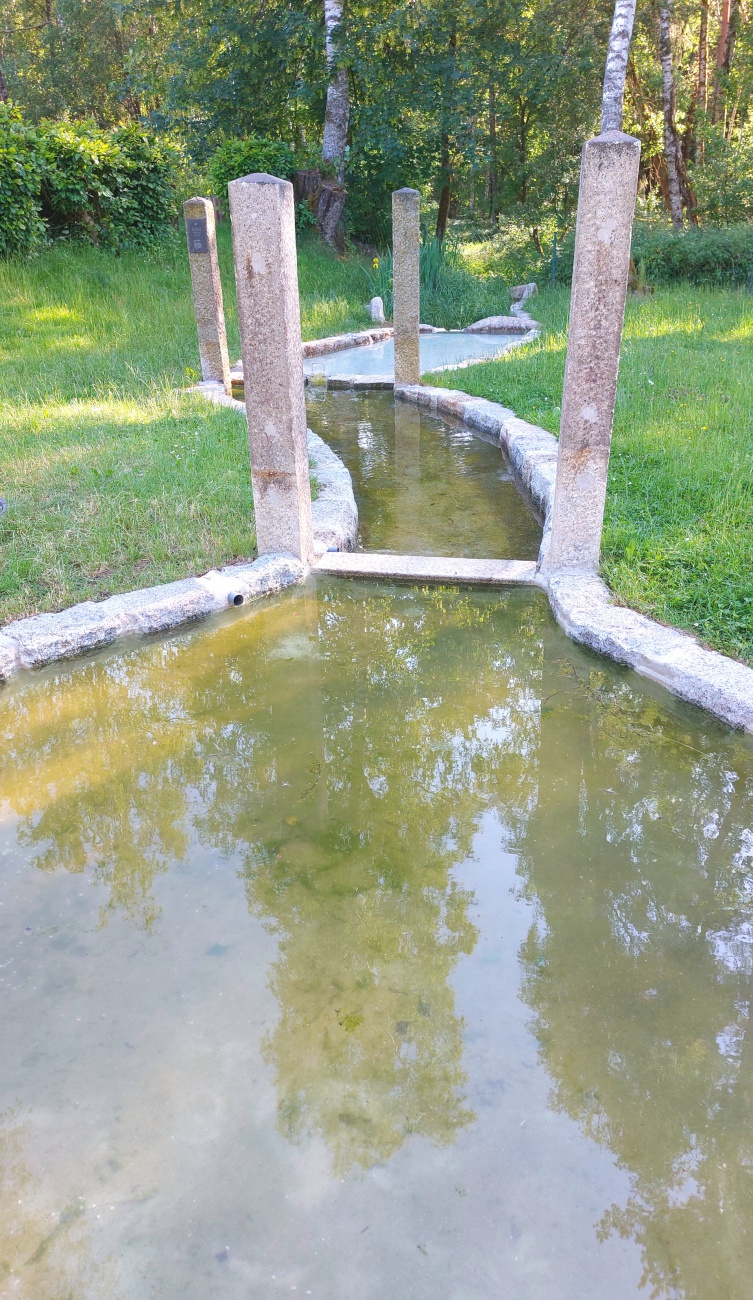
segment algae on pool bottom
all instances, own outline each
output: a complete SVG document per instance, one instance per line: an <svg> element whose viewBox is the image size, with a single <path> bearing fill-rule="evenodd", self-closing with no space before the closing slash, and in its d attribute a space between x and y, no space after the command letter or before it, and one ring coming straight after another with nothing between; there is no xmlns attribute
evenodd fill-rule
<svg viewBox="0 0 753 1300"><path fill-rule="evenodd" d="M427 591L322 580L202 628L19 679L0 695L0 975L5 1027L0 1072L0 1293L36 1300L307 1296L346 1298L601 1300L645 1295L744 1300L753 1268L750 997L753 926L753 772L751 743L563 638L540 593Z"/></svg>

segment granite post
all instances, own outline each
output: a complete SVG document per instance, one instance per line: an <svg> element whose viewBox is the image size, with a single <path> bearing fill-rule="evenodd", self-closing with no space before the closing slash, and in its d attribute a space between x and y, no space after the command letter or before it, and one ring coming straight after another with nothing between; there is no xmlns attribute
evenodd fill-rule
<svg viewBox="0 0 753 1300"><path fill-rule="evenodd" d="M404 188L392 193L393 265L394 379L396 385L418 384L420 380L419 326L420 318L420 289L419 266L420 228L419 222L420 196L417 190Z"/></svg>
<svg viewBox="0 0 753 1300"><path fill-rule="evenodd" d="M214 204L211 199L195 197L184 202L184 211L194 305L197 324L202 380L222 383L226 393L230 394L230 375L222 292L216 245Z"/></svg>
<svg viewBox="0 0 753 1300"><path fill-rule="evenodd" d="M598 571L613 419L628 276L640 152L639 140L611 129L588 141L583 148L572 282L568 344L563 391L561 424L550 544L541 568L546 575L565 570L591 572Z"/></svg>
<svg viewBox="0 0 753 1300"><path fill-rule="evenodd" d="M234 180L228 186L249 440L258 554L285 552L299 557L306 565L312 558L312 517L303 374L293 192L292 183L261 173Z"/></svg>

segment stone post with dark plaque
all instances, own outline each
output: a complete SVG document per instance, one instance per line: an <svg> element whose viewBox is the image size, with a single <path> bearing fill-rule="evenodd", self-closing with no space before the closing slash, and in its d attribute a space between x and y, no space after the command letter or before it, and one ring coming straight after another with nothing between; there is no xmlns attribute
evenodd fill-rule
<svg viewBox="0 0 753 1300"><path fill-rule="evenodd" d="M261 172L236 179L228 186L242 356L258 554L289 553L308 564L312 558L313 536L298 284L293 184Z"/></svg>
<svg viewBox="0 0 753 1300"><path fill-rule="evenodd" d="M184 214L201 364L202 380L221 383L226 393L230 394L230 375L222 292L216 244L214 207L211 199L195 197L184 202Z"/></svg>

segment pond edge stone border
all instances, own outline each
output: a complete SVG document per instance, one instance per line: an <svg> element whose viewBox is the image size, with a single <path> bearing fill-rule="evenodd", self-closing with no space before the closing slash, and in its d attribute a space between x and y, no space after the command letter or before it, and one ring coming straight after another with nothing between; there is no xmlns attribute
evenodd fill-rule
<svg viewBox="0 0 753 1300"><path fill-rule="evenodd" d="M719 652L703 648L692 635L661 624L615 602L609 590L597 574L570 572L537 577L537 584L545 588L556 620L571 639L631 668L686 701L704 709L734 727L753 733L753 669ZM539 567L548 549L559 443L554 435L517 417L514 412L502 405L455 390L420 385L397 387L396 398L411 401L436 413L452 416L499 444L505 452L521 484L544 521Z"/></svg>
<svg viewBox="0 0 753 1300"><path fill-rule="evenodd" d="M232 594L243 596L243 603L254 601L303 580L307 573L302 563L293 555L265 555L254 561L211 570L203 575L113 596L99 602L86 601L60 612L39 614L13 622L0 629L0 684L21 670L37 669L54 662L68 660L94 651L123 638L159 634L228 610ZM328 445L309 429L307 439L309 459L319 487L318 497L312 504L315 555L321 555L331 548L348 549L356 543L358 514L349 471ZM215 389L210 398L245 412L244 404L227 397L220 382L201 387Z"/></svg>

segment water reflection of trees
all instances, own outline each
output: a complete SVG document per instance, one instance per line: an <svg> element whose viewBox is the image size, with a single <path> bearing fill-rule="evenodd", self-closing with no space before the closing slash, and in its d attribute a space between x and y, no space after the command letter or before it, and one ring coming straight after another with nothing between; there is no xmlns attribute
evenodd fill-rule
<svg viewBox="0 0 753 1300"><path fill-rule="evenodd" d="M511 613L489 598L321 585L318 600L299 593L259 609L251 619L76 669L6 695L0 732L0 787L26 851L39 868L90 872L108 891L109 905L142 925L154 924L156 876L171 864L191 863L193 848L235 862L251 910L275 934L279 948L269 976L281 1011L264 1044L277 1084L279 1129L293 1141L314 1134L327 1143L337 1170L386 1159L413 1133L445 1143L469 1120L462 1060L463 1027L450 986L455 963L476 943L468 897L452 869L469 854L480 815L492 806L521 854L522 885L538 918L522 950L523 989L552 1082L552 1102L613 1153L633 1181L629 1202L603 1215L598 1231L634 1237L643 1250L648 1293L697 1300L746 1296L753 1255L746 1216L753 1206L752 1067L749 1020L753 930L753 784L748 748L693 715L670 711L623 676L563 647L535 598L513 595Z"/></svg>
<svg viewBox="0 0 753 1300"><path fill-rule="evenodd" d="M644 1284L652 1297L747 1297L753 1272L753 1143L750 1124L753 1083L750 1024L753 922L753 785L748 751L709 725L708 736L597 669L564 667L546 682L547 707L542 722L541 791L525 842L525 887L539 915L524 948L524 996L535 1012L534 1028L553 1081L552 1103L572 1116L586 1133L611 1150L631 1176L632 1192L626 1207L613 1207L602 1219L598 1232L635 1238L643 1250Z"/></svg>
<svg viewBox="0 0 753 1300"><path fill-rule="evenodd" d="M384 1160L412 1133L447 1142L471 1116L463 1100L462 1028L449 979L459 956L472 950L477 932L468 917L469 895L453 879L453 867L469 854L479 817L487 807L504 805L511 829L522 826L534 802L542 602L520 601L526 636L499 602L440 592L367 595L356 587L332 586L318 597L283 599L241 626L99 663L11 696L1 777L11 809L22 818L18 834L41 869L90 870L109 891L110 903L144 926L154 922L153 886L158 872L188 859L191 842L238 860L249 907L278 937L278 956L270 975L281 1015L265 1044L277 1081L280 1128L290 1139L317 1133L328 1143L338 1168Z"/></svg>

